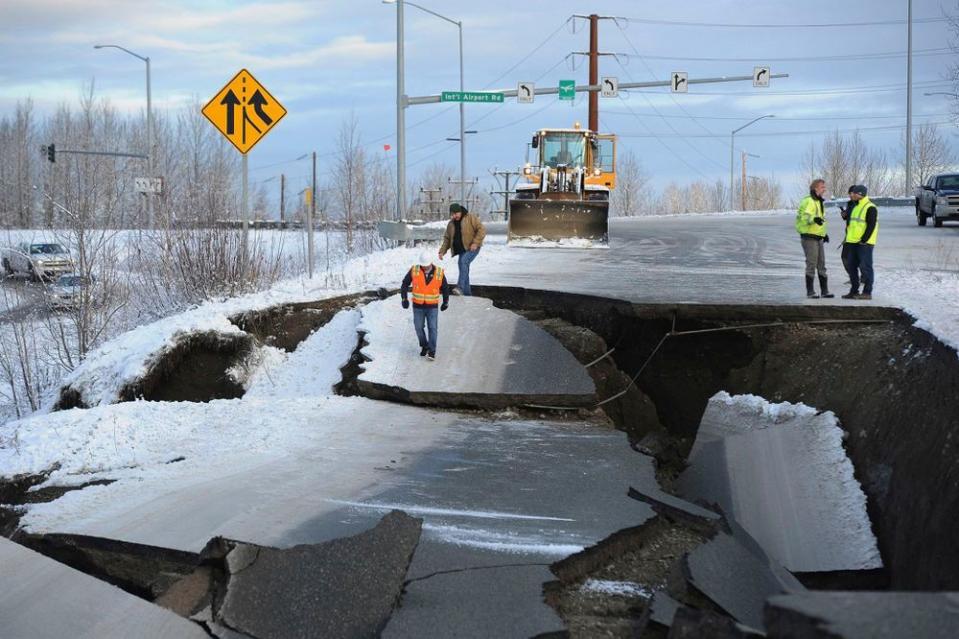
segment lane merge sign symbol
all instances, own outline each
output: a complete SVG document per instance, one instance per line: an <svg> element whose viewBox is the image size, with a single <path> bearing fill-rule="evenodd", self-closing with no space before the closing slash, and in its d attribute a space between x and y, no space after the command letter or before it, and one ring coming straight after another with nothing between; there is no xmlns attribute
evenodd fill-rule
<svg viewBox="0 0 959 639"><path fill-rule="evenodd" d="M271 130L288 112L246 69L242 69L203 107L202 113L237 149L240 153L245 154Z"/></svg>
<svg viewBox="0 0 959 639"><path fill-rule="evenodd" d="M603 77L600 84L602 97L618 97L618 77Z"/></svg>
<svg viewBox="0 0 959 639"><path fill-rule="evenodd" d="M558 86L559 100L575 100L575 80L560 80Z"/></svg>
<svg viewBox="0 0 959 639"><path fill-rule="evenodd" d="M676 93L688 93L688 72L673 72L671 75L671 92Z"/></svg>
<svg viewBox="0 0 959 639"><path fill-rule="evenodd" d="M535 84L531 82L519 82L517 86L517 102L527 104L534 102L535 94Z"/></svg>
<svg viewBox="0 0 959 639"><path fill-rule="evenodd" d="M770 80L770 67L766 66L755 66L753 74L753 87L768 87Z"/></svg>

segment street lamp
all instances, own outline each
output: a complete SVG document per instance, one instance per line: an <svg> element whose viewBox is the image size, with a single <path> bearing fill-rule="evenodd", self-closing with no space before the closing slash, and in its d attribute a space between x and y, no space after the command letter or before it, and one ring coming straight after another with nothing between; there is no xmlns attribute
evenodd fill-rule
<svg viewBox="0 0 959 639"><path fill-rule="evenodd" d="M734 187L734 137L736 133L761 120L776 117L770 114L759 117L732 131L730 141L730 157L729 202L729 210L733 210L733 195L732 195Z"/></svg>
<svg viewBox="0 0 959 639"><path fill-rule="evenodd" d="M462 21L457 21L418 4L404 0L382 0L382 4L396 4L397 8L397 199L397 218L402 219L405 212L405 116L406 101L404 78L404 52L403 7L409 5L457 26L459 37L460 94L465 91L464 82L463 41ZM460 101L459 106L460 136L459 134L461 171L460 182L460 199L465 201L466 170L465 137L465 103Z"/></svg>
<svg viewBox="0 0 959 639"><path fill-rule="evenodd" d="M149 178L153 179L153 130L152 107L151 74L150 61L149 57L142 56L121 46L113 44L99 45L94 45L94 49L114 48L120 50L145 62L146 68L146 88L147 110L147 161ZM147 193L147 201L148 221L152 223L152 201Z"/></svg>

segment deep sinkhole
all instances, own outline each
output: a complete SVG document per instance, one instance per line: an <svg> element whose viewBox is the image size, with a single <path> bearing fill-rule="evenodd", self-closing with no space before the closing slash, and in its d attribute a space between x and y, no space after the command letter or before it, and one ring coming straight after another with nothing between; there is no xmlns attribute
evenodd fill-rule
<svg viewBox="0 0 959 639"><path fill-rule="evenodd" d="M474 286L475 294L492 299L496 306L519 313L553 335L589 368L600 400L616 397L602 405L603 414L635 445L652 432L669 440L656 459L666 487L692 444L709 398L718 392L758 395L772 402L802 403L835 413L848 436L843 444L868 499L868 510L885 566L882 576L865 579L860 587L906 590L954 590L959 588L959 549L954 542L954 519L959 510L959 457L953 450L959 392L959 361L954 351L914 325L911 317L897 310L869 307L637 304L606 298L517 288ZM242 397L244 390L227 372L260 343L290 351L341 310L387 296L384 290L311 303L288 305L230 318L245 333L230 339L201 334L185 340L139 382L124 390L122 399L194 401ZM43 478L20 478L1 484L3 533L59 560L151 600L161 594L170 580L160 575L183 575L193 558L132 546L53 535L31 535L16 531L15 506L37 499L27 490ZM355 382L362 364L362 336L336 390L340 394L361 394ZM858 587L854 579L810 575L807 587ZM69 387L62 391L59 408L83 407ZM661 523L637 536L671 535ZM681 544L696 543L696 534L675 536ZM403 396L379 396L375 399L404 401Z"/></svg>

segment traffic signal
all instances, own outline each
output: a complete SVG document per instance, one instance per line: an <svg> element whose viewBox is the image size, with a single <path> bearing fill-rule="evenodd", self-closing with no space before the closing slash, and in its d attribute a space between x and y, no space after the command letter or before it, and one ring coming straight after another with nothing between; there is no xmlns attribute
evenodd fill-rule
<svg viewBox="0 0 959 639"><path fill-rule="evenodd" d="M51 163L55 163L56 159L54 158L56 157L55 144L51 144L46 147L47 154L47 158Z"/></svg>

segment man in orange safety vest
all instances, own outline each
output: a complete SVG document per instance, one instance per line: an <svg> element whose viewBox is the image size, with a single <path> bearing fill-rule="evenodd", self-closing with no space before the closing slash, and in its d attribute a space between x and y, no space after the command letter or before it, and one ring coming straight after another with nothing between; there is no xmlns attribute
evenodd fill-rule
<svg viewBox="0 0 959 639"><path fill-rule="evenodd" d="M442 268L433 265L431 252L424 251L420 256L417 264L413 265L404 278L401 287L402 308L409 308L408 292L412 291L413 313L413 321L420 348L420 355L431 361L435 359L437 344L438 310L447 311L449 299L449 287Z"/></svg>

